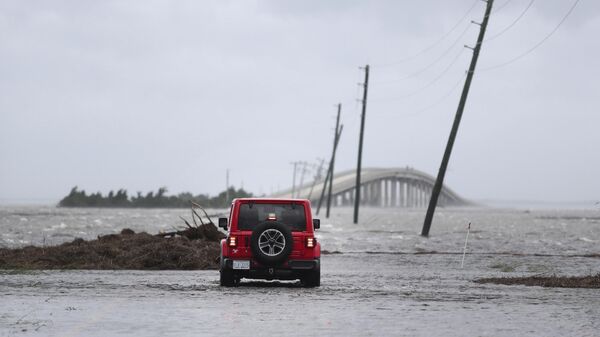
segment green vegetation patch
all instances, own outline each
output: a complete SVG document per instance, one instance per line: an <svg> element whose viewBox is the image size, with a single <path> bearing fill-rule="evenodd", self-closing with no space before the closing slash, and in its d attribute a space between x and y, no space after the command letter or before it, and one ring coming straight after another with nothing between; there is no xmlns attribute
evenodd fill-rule
<svg viewBox="0 0 600 337"><path fill-rule="evenodd" d="M120 189L116 192L110 191L107 196L103 196L100 192L94 193L88 195L85 190L80 190L76 186L71 189L70 193L59 202L59 207L110 207L157 208L161 207L166 208L184 208L190 206L190 202L194 202L208 208L223 208L227 207L232 198L243 198L252 197L252 194L241 188L237 190L231 186L228 191L224 191L213 197L204 194L194 195L187 192L172 196L167 195L167 188L163 187L159 188L156 194L152 191L144 195L139 191L136 196L130 197L125 189Z"/></svg>

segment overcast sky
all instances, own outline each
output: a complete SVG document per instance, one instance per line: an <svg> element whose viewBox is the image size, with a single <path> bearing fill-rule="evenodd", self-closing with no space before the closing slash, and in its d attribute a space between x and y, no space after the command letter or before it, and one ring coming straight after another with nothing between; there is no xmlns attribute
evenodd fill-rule
<svg viewBox="0 0 600 337"><path fill-rule="evenodd" d="M344 127L336 169L347 170L356 166L359 124L358 85L364 75L358 66L372 65L365 133L363 167L412 167L436 176L472 52L462 45L474 45L479 27L469 21L481 21L486 4L480 0L376 1L40 1L0 1L0 203L59 201L75 184L89 192L125 188L132 193L168 186L170 192L217 193L225 188L225 169L230 168L231 183L256 193L266 193L292 185L292 160L315 162L331 153L336 103L341 102ZM505 31L530 5L531 0L496 0L479 62L445 182L465 198L478 199L568 201L600 200L600 124L598 79L600 75L600 2L581 0L567 21L542 46L508 66L485 70L524 54L553 30L574 2L570 0L537 0L511 28Z"/></svg>

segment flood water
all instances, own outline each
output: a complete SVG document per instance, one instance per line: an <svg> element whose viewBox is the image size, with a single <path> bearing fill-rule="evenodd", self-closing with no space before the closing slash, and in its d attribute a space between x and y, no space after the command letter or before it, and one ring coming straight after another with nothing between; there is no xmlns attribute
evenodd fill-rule
<svg viewBox="0 0 600 337"><path fill-rule="evenodd" d="M361 225L352 225L352 210L333 209L332 219L323 219L318 237L324 249L335 253L322 256L322 287L314 289L300 288L298 283L245 281L238 288L220 288L216 271L0 271L0 336L114 336L118 335L159 336L247 335L266 336L280 335L299 336L319 334L323 336L598 336L600 329L600 292L596 289L558 289L473 283L473 279L492 276L518 276L539 274L580 275L600 272L600 258L585 256L600 253L600 209L575 210L439 209L428 240L419 236L425 210L379 209L361 209ZM180 225L179 215L187 216L190 210L88 209L59 209L51 207L0 207L1 246L12 247L33 244L57 244L77 237L90 238L119 231L124 228L154 232ZM468 222L472 223L464 269L460 267Z"/></svg>

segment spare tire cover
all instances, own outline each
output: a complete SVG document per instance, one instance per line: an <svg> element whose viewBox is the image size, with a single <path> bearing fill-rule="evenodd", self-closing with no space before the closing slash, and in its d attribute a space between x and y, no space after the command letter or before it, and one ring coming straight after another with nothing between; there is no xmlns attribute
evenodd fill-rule
<svg viewBox="0 0 600 337"><path fill-rule="evenodd" d="M256 225L252 232L250 243L252 252L257 261L268 266L272 266L280 264L286 260L292 251L293 243L293 238L290 228L285 224L275 221L266 221Z"/></svg>

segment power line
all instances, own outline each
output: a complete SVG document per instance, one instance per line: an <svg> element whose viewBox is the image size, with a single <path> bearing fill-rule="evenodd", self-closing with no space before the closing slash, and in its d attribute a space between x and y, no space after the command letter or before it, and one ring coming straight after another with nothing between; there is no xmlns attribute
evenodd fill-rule
<svg viewBox="0 0 600 337"><path fill-rule="evenodd" d="M372 101L381 101L396 100L405 98L413 96L428 88L434 84L438 81L451 69L453 65L457 62L464 51L462 48L459 52L443 71L430 81L424 85L417 89L413 91L400 96L390 97L392 98L386 98L372 99Z"/></svg>
<svg viewBox="0 0 600 337"><path fill-rule="evenodd" d="M433 103L415 110L414 110L410 113L406 114L402 114L402 116L414 116L420 114L433 108L440 104L444 101L450 96L454 93L461 83L463 83L463 80L466 75L466 71L451 88L442 96L441 96L433 102ZM382 113L380 114L375 114L375 116L386 115L386 113Z"/></svg>
<svg viewBox="0 0 600 337"><path fill-rule="evenodd" d="M520 21L520 20L528 11L531 7L535 0L530 0L529 4L527 6L521 14L510 24L502 30L483 41L485 42L490 41L502 35L512 28L516 23Z"/></svg>
<svg viewBox="0 0 600 337"><path fill-rule="evenodd" d="M570 15L581 0L575 0L573 4L565 15L554 29L540 41L531 48L525 52L505 62L496 65L481 69L480 71L486 71L495 69L503 67L511 64L523 58L528 55L534 51L547 41L562 25Z"/></svg>
<svg viewBox="0 0 600 337"><path fill-rule="evenodd" d="M401 81L417 76L433 67L435 65L447 55L448 55L451 50L458 44L470 28L472 23L469 23L465 29L455 40L440 56L430 63L424 67L420 69L401 78L393 80L388 81L374 82L374 84L378 84L393 83Z"/></svg>
<svg viewBox="0 0 600 337"><path fill-rule="evenodd" d="M416 53L412 55L396 61L395 62L375 65L377 67L387 67L397 65L411 60L425 53L434 48L446 39L450 34L456 30L465 19L480 1L481 0L475 0L471 6L461 18L457 22L450 30L445 33L433 43Z"/></svg>
<svg viewBox="0 0 600 337"><path fill-rule="evenodd" d="M512 0L507 0L505 3L499 6L492 11L492 13L496 14L498 12L504 8L510 3L511 3Z"/></svg>
<svg viewBox="0 0 600 337"><path fill-rule="evenodd" d="M348 115L352 118L346 122L347 129L355 125L360 116L359 106L363 100L360 97L360 92L363 87L363 83L356 82L356 91L355 95L351 101L350 99L341 102L343 106L353 106L352 110ZM362 67L359 67L357 69L361 71ZM362 78L357 80L362 82ZM363 73L360 73L361 77Z"/></svg>
<svg viewBox="0 0 600 337"><path fill-rule="evenodd" d="M447 99L450 95L454 93L461 83L463 83L463 80L466 75L466 71L465 74L459 78L459 79L446 94L437 99L435 102L429 105L416 110L409 114L406 114L406 116L414 116L422 113L423 112L427 111L435 107Z"/></svg>

